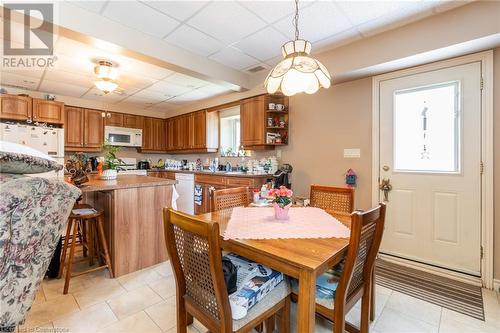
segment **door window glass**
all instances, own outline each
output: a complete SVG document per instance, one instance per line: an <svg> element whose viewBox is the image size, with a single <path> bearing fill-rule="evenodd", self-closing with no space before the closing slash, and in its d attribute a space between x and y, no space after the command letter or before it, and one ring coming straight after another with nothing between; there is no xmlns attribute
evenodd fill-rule
<svg viewBox="0 0 500 333"><path fill-rule="evenodd" d="M394 170L399 171L432 172L442 172L455 173L460 171L460 143L459 82L455 81L435 85L396 91L394 95Z"/></svg>

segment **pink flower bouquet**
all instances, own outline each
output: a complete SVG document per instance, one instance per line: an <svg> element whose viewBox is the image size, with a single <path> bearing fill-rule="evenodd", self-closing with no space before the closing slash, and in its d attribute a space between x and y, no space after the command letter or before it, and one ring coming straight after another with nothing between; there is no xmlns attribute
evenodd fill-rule
<svg viewBox="0 0 500 333"><path fill-rule="evenodd" d="M285 187L286 186L282 186L278 189L273 189L269 191L268 195L273 198L272 200L275 211L275 218L280 220L284 220L288 219L288 211L292 203L292 198L293 192Z"/></svg>

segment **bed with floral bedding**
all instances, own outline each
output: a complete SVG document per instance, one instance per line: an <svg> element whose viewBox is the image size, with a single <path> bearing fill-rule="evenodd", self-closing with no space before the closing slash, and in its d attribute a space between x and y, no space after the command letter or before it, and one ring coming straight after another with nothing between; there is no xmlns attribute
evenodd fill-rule
<svg viewBox="0 0 500 333"><path fill-rule="evenodd" d="M31 177L20 174L12 174L0 173L0 331L11 329L24 322L26 316L35 297L49 264L72 207L81 193L79 189L59 179L50 179L38 177Z"/></svg>

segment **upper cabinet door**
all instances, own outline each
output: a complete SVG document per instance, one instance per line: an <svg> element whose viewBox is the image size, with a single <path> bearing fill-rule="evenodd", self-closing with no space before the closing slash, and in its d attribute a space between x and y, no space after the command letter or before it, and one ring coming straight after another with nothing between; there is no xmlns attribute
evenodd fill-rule
<svg viewBox="0 0 500 333"><path fill-rule="evenodd" d="M64 123L64 102L51 101L40 99L34 98L32 103L33 117L33 121L60 124Z"/></svg>
<svg viewBox="0 0 500 333"><path fill-rule="evenodd" d="M65 106L65 121L64 125L65 143L65 147L83 147L84 143L84 109L77 107Z"/></svg>
<svg viewBox="0 0 500 333"><path fill-rule="evenodd" d="M112 126L123 127L124 125L124 114L120 113L112 112L106 112L105 123L106 126Z"/></svg>
<svg viewBox="0 0 500 333"><path fill-rule="evenodd" d="M143 122L142 145L142 149L145 150L153 150L154 148L154 141L153 120L155 119L148 117L144 117Z"/></svg>
<svg viewBox="0 0 500 333"><path fill-rule="evenodd" d="M0 94L0 118L4 119L19 120L24 120L31 119L32 115L32 99L29 97L4 94Z"/></svg>
<svg viewBox="0 0 500 333"><path fill-rule="evenodd" d="M99 110L85 109L84 120L84 146L90 148L100 148L104 141L104 123L103 112Z"/></svg>
<svg viewBox="0 0 500 333"><path fill-rule="evenodd" d="M143 127L143 125L144 117L140 116L127 114L123 114L123 127L132 128L142 129Z"/></svg>
<svg viewBox="0 0 500 333"><path fill-rule="evenodd" d="M154 137L153 146L155 151L160 151L165 150L166 145L165 138L166 140L165 121L162 119L154 119L153 122L153 139Z"/></svg>
<svg viewBox="0 0 500 333"><path fill-rule="evenodd" d="M166 120L166 149L169 150L174 150L175 146L174 147L175 125L175 119L170 118Z"/></svg>
<svg viewBox="0 0 500 333"><path fill-rule="evenodd" d="M199 111L192 114L192 127L191 131L193 138L193 143L192 148L198 149L207 147L207 122L206 111Z"/></svg>
<svg viewBox="0 0 500 333"><path fill-rule="evenodd" d="M240 109L241 143L244 146L261 145L265 145L265 117L264 96L260 96L242 101Z"/></svg>

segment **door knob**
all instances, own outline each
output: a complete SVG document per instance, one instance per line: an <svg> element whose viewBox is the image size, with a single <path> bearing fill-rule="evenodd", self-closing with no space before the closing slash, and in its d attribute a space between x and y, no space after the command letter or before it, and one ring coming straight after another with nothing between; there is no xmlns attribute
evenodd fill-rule
<svg viewBox="0 0 500 333"><path fill-rule="evenodd" d="M382 179L381 183L378 188L384 192L384 202L388 202L389 201L388 197L389 193L392 189L392 185L390 184L390 180L389 178L385 179L386 178Z"/></svg>
<svg viewBox="0 0 500 333"><path fill-rule="evenodd" d="M390 169L391 168L387 165L384 165L382 169L385 171L389 171Z"/></svg>

